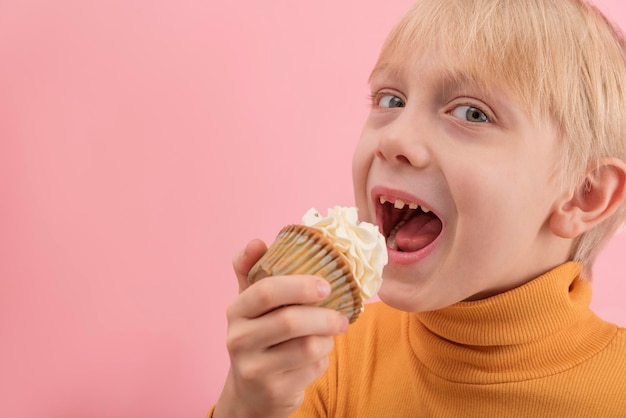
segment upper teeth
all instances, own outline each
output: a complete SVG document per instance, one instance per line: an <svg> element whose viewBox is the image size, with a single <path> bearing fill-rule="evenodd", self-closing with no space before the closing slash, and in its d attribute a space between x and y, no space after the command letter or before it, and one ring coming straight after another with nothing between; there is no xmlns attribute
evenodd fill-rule
<svg viewBox="0 0 626 418"><path fill-rule="evenodd" d="M385 202L393 203L394 208L399 209L403 209L406 205L407 207L407 202L401 199L396 199L393 201L389 200L383 196L379 196L381 197L379 199L381 204L387 203ZM408 202L408 204L409 208L413 210L418 209L418 207L425 213L431 212L429 211L431 210L422 205L418 205L417 203L412 202Z"/></svg>

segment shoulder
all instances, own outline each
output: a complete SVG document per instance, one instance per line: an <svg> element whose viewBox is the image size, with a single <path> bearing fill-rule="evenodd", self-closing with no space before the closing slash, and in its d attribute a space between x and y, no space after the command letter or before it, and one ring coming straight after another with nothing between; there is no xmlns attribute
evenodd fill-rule
<svg viewBox="0 0 626 418"><path fill-rule="evenodd" d="M602 403L609 405L612 408L620 408L622 412L626 406L626 397L623 396L626 391L626 351L626 329L615 325L613 337L603 349L580 366L579 374L583 378L584 384L580 386L582 393L595 394L594 398L603 399ZM614 416L612 415L602 415L605 416Z"/></svg>
<svg viewBox="0 0 626 418"><path fill-rule="evenodd" d="M578 366L570 371L583 378L587 386L600 388L608 397L616 390L621 394L626 393L626 354L626 329L608 322L603 322L609 338L605 341L601 341L602 347ZM626 398L620 395L620 402L626 401Z"/></svg>
<svg viewBox="0 0 626 418"><path fill-rule="evenodd" d="M626 328L613 324L614 323L604 322L607 326L612 328L613 337L612 337L602 352L607 354L616 353L614 354L620 353L626 356ZM625 365L626 368L626 362Z"/></svg>
<svg viewBox="0 0 626 418"><path fill-rule="evenodd" d="M607 346L605 350L609 353L613 353L616 355L620 355L620 357L625 358L626 356L626 328L620 326L616 326L616 331L614 337L611 341ZM624 362L624 366L626 369L626 362Z"/></svg>

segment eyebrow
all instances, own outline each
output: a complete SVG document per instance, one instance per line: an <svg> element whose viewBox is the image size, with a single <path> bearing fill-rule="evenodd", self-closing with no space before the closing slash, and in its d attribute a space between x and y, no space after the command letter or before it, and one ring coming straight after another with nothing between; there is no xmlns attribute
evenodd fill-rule
<svg viewBox="0 0 626 418"><path fill-rule="evenodd" d="M426 74L429 82L434 89L434 93L442 97L450 95L466 95L475 96L498 108L499 120L511 120L511 106L521 107L521 104L511 91L505 88L501 80L490 82L486 79L473 76L472 72L468 71L457 65L447 66L443 65ZM382 78L384 82L389 82L401 84L408 82L415 82L415 78L420 78L420 74L410 70L408 65L400 65L387 62L377 66L373 69L369 78L370 85L378 77Z"/></svg>
<svg viewBox="0 0 626 418"><path fill-rule="evenodd" d="M484 90L486 94L493 91L502 90L496 82L490 85L480 81L469 73L455 66L451 67L442 66L431 74L428 74L429 78L442 89L459 90L465 90L468 85L470 89L477 89ZM368 81L370 84L376 77L389 78L399 81L412 79L417 76L412 75L407 66L393 65L389 63L384 63L375 67L370 74Z"/></svg>
<svg viewBox="0 0 626 418"><path fill-rule="evenodd" d="M388 63L384 63L386 64L376 65L371 72L368 78L368 82L371 83L373 79L379 75L380 74L385 74L386 77L393 76L398 76L404 71L400 70L394 71L393 72L388 69L392 66Z"/></svg>

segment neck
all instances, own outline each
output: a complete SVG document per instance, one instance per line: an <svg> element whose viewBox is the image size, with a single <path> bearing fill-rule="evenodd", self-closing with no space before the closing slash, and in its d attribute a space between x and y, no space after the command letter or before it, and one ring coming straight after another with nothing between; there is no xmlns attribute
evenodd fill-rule
<svg viewBox="0 0 626 418"><path fill-rule="evenodd" d="M414 314L411 319L411 343L416 354L425 365L438 375L451 380L484 383L523 380L564 370L579 362L582 353L595 353L605 345L609 331L588 307L591 297L591 286L580 278L580 265L570 262L558 267L539 277L517 288L483 300L459 303L439 310ZM473 370L467 374L467 366Z"/></svg>

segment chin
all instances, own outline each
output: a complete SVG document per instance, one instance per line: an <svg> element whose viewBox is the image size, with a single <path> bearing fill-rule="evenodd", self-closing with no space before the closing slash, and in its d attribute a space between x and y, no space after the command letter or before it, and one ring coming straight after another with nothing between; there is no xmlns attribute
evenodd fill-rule
<svg viewBox="0 0 626 418"><path fill-rule="evenodd" d="M391 273L391 275L386 268L383 278L383 283L378 293L379 299L387 305L396 309L409 312L418 312L424 310L424 303L421 302L422 297L419 284L409 280L403 279Z"/></svg>
<svg viewBox="0 0 626 418"><path fill-rule="evenodd" d="M435 310L444 308L459 302L464 298L457 292L452 292L448 289L444 289L441 284L442 282L441 278L436 278L414 272L410 275L403 266L391 265L386 265L383 276L383 282L378 294L379 299L386 304L396 309L408 312L422 312Z"/></svg>

